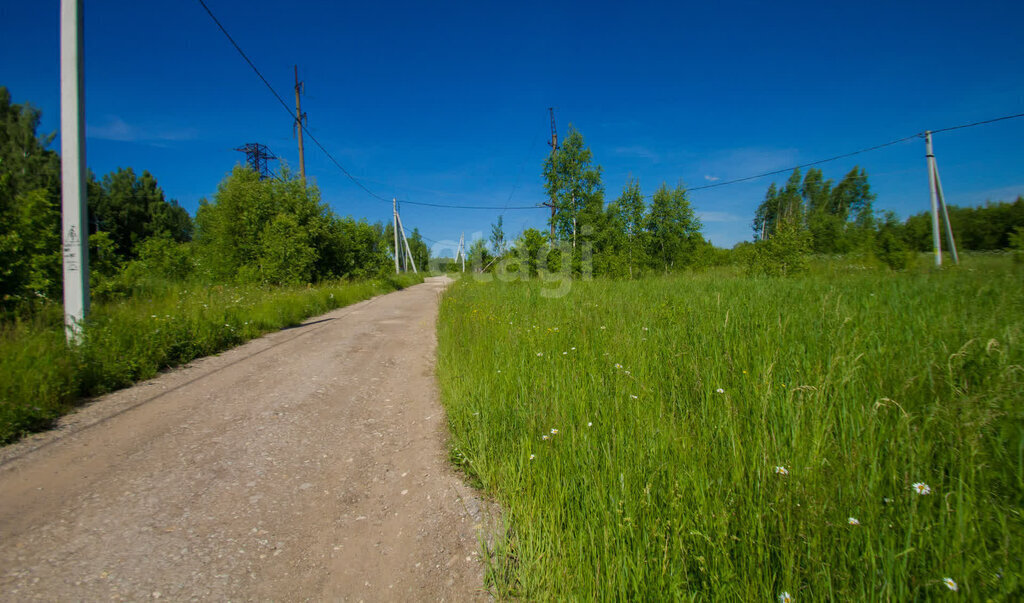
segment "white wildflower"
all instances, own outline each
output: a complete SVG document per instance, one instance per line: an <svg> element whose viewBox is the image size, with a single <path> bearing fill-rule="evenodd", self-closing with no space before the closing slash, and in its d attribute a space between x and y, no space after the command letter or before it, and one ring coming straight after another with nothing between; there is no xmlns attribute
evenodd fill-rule
<svg viewBox="0 0 1024 603"><path fill-rule="evenodd" d="M593 423L592 422L588 422L587 425L588 427L592 427Z"/></svg>
<svg viewBox="0 0 1024 603"><path fill-rule="evenodd" d="M542 357L543 356L543 352L537 352L536 354L538 357Z"/></svg>
<svg viewBox="0 0 1024 603"><path fill-rule="evenodd" d="M716 391L716 393L720 394L724 394L724 389L722 388L717 388Z"/></svg>
<svg viewBox="0 0 1024 603"><path fill-rule="evenodd" d="M922 482L917 482L912 485L912 489L919 495L925 495L930 494L931 488L926 484Z"/></svg>
<svg viewBox="0 0 1024 603"><path fill-rule="evenodd" d="M530 462L531 461L535 459L535 455L533 454L531 454L529 458Z"/></svg>
<svg viewBox="0 0 1024 603"><path fill-rule="evenodd" d="M550 439L550 436L546 434L542 435L542 440L546 440L545 441Z"/></svg>
<svg viewBox="0 0 1024 603"><path fill-rule="evenodd" d="M948 588L952 591L958 591L958 586L956 582L948 577L943 578L943 582L947 588Z"/></svg>
<svg viewBox="0 0 1024 603"><path fill-rule="evenodd" d="M788 592L784 591L778 595L778 599L780 603L792 603L793 597Z"/></svg>
<svg viewBox="0 0 1024 603"><path fill-rule="evenodd" d="M559 430L555 428L551 428L550 433L553 435L557 435L559 432Z"/></svg>
<svg viewBox="0 0 1024 603"><path fill-rule="evenodd" d="M857 526L860 525L860 521L852 516L848 518L848 524L853 526Z"/></svg>
<svg viewBox="0 0 1024 603"><path fill-rule="evenodd" d="M621 369L623 368L621 364L617 363L614 365L616 369Z"/></svg>
<svg viewBox="0 0 1024 603"><path fill-rule="evenodd" d="M633 399L638 399L638 396L636 395L631 395L629 396Z"/></svg>
<svg viewBox="0 0 1024 603"><path fill-rule="evenodd" d="M780 475L785 476L789 474L789 471L783 466L777 466L773 469L775 473Z"/></svg>

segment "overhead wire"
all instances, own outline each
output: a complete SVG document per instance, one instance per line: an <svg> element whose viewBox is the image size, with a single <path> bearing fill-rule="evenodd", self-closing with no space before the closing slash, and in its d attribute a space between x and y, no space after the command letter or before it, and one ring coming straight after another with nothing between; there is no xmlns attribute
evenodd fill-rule
<svg viewBox="0 0 1024 603"><path fill-rule="evenodd" d="M204 0L197 0L227 39L274 96L293 120L295 119L292 110L264 76L211 10ZM374 192L346 169L309 130L303 122L297 121L298 125L307 136L345 176L370 196L380 201L388 203L392 201ZM485 206L440 204L414 201L406 199L401 201L406 204L430 207L460 209L485 210L500 210L534 209L540 205L497 208Z"/></svg>
<svg viewBox="0 0 1024 603"><path fill-rule="evenodd" d="M902 138L832 157L790 167L745 177L688 188L688 191L701 190L723 186L793 171L845 158L891 146L916 138L922 138L925 134L925 130ZM1010 119L1024 117L1024 113L1020 113L986 120L929 131L933 134L982 125Z"/></svg>
<svg viewBox="0 0 1024 603"><path fill-rule="evenodd" d="M923 131L914 134L880 144L827 158L794 166L714 183L688 188L687 191L698 191L730 185L789 172L830 162L896 145L926 135ZM273 87L213 13L204 0L198 0L209 16L293 120L292 110L277 91ZM542 204L519 206L507 206L515 192L515 186L504 207L432 203L402 199L401 203L427 207L456 209L501 211L511 210L542 209L546 207ZM370 189L344 167L309 130L301 121L298 125L302 130L337 168L350 180L370 196L383 202L391 202L391 200L381 196ZM934 134L983 125L1006 120L1024 117L1024 113L1019 113L929 131Z"/></svg>
<svg viewBox="0 0 1024 603"><path fill-rule="evenodd" d="M775 175L834 161L901 143L920 136L918 133L913 135L870 147L824 159L802 164L795 166L730 180L693 187L686 189L689 191L708 189L761 178L766 176Z"/></svg>
<svg viewBox="0 0 1024 603"><path fill-rule="evenodd" d="M1024 117L1024 113L1018 113L1020 114L1009 115L991 119L955 126L929 131L933 134L977 126L1010 119ZM923 132L918 135L923 137L924 133Z"/></svg>

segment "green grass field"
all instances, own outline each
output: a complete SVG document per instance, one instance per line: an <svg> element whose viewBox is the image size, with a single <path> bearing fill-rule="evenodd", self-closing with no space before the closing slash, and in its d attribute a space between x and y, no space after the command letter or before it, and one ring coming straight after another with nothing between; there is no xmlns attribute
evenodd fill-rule
<svg viewBox="0 0 1024 603"><path fill-rule="evenodd" d="M119 303L95 304L82 346L70 350L65 343L62 309L54 304L27 321L0 322L0 444L8 443L25 434L45 428L88 396L101 394L156 375L160 370L227 349L270 331L300 323L305 318L423 281L419 276L407 275L370 281L328 283L312 287L212 286L172 284Z"/></svg>
<svg viewBox="0 0 1024 603"><path fill-rule="evenodd" d="M452 433L452 459L504 508L504 533L492 553L488 576L495 594L533 599L678 599L770 601L787 592L796 601L930 600L948 596L1009 601L1024 596L1024 517L1024 271L1006 258L968 258L960 268L934 273L897 273L850 269L789 279L753 279L720 272L628 282L603 281L575 282L565 298L543 298L543 282L460 282L443 298L439 327L439 376Z"/></svg>

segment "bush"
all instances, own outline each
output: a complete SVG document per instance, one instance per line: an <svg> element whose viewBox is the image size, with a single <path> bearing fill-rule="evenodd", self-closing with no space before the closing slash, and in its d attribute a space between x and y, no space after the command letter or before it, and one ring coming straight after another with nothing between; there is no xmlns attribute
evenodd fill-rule
<svg viewBox="0 0 1024 603"><path fill-rule="evenodd" d="M905 241L900 235L898 222L893 218L892 223L888 220L881 225L874 241L874 255L882 262L892 270L904 270L911 264L912 254Z"/></svg>
<svg viewBox="0 0 1024 603"><path fill-rule="evenodd" d="M795 222L782 222L771 237L755 244L752 253L748 256L747 275L788 276L806 272L808 265L808 258L811 248L811 233Z"/></svg>
<svg viewBox="0 0 1024 603"><path fill-rule="evenodd" d="M1016 263L1020 263L1024 262L1024 227L1016 227L1012 233L1009 236L1010 249L1012 250L1014 260Z"/></svg>

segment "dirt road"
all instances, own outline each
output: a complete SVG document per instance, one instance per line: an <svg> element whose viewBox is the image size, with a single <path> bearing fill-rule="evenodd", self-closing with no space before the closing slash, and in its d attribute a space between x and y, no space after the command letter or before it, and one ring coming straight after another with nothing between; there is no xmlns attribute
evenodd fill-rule
<svg viewBox="0 0 1024 603"><path fill-rule="evenodd" d="M481 503L448 467L443 442L445 427L434 375L435 323L442 279L428 279L427 283L341 309L98 400L62 422L60 428L0 450L0 600L223 599L332 600L464 600L485 597L476 528L482 521Z"/></svg>

